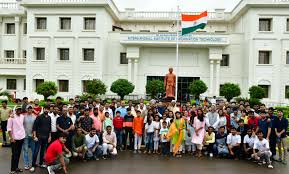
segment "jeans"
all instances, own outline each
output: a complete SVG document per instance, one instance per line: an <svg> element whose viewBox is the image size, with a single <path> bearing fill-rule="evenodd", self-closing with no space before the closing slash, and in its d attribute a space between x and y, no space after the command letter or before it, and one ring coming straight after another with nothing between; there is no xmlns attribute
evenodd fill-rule
<svg viewBox="0 0 289 174"><path fill-rule="evenodd" d="M102 132L98 131L96 133L97 137L98 135L99 140L99 144L102 144L103 143Z"/></svg>
<svg viewBox="0 0 289 174"><path fill-rule="evenodd" d="M146 146L147 151L152 150L153 150L153 142L154 132L148 132L146 136L147 140L146 143L147 141Z"/></svg>
<svg viewBox="0 0 289 174"><path fill-rule="evenodd" d="M15 142L13 143L11 142L12 155L11 162L11 171L16 171L17 167L18 169L20 154L21 156L22 144L23 146L24 139L20 140L15 140Z"/></svg>
<svg viewBox="0 0 289 174"><path fill-rule="evenodd" d="M162 155L168 155L170 146L170 143L168 142L162 142L161 145Z"/></svg>
<svg viewBox="0 0 289 174"><path fill-rule="evenodd" d="M86 157L90 158L94 157L92 158L100 158L102 156L103 152L101 145L100 147L99 145L93 153L92 149L93 151L93 148L88 148L86 155Z"/></svg>
<svg viewBox="0 0 289 174"><path fill-rule="evenodd" d="M44 155L46 151L48 143L48 139L49 138L41 137L37 139L39 140L35 142L35 148L33 152L33 156L32 167L35 167L36 165L36 163L39 151L40 150L39 166L40 165L42 165L44 160Z"/></svg>
<svg viewBox="0 0 289 174"><path fill-rule="evenodd" d="M122 145L123 132L123 129L115 128L114 130L116 134L117 140L117 145L120 149Z"/></svg>
<svg viewBox="0 0 289 174"><path fill-rule="evenodd" d="M272 153L270 151L260 152L260 150L257 154L257 155L260 159L260 161L265 160L266 163L271 163L270 158L272 155Z"/></svg>
<svg viewBox="0 0 289 174"><path fill-rule="evenodd" d="M209 143L209 145L205 145L207 148L207 152L209 153L213 153L213 151L214 143Z"/></svg>
<svg viewBox="0 0 289 174"><path fill-rule="evenodd" d="M154 141L154 150L158 150L159 148L159 141Z"/></svg>
<svg viewBox="0 0 289 174"><path fill-rule="evenodd" d="M276 136L274 135L272 135L271 134L269 143L270 147L270 150L272 153L273 158L276 154L276 144L277 144L276 140Z"/></svg>
<svg viewBox="0 0 289 174"><path fill-rule="evenodd" d="M6 135L7 127L7 122L9 121L1 121L1 131L2 129L3 142L6 143L7 141Z"/></svg>
<svg viewBox="0 0 289 174"><path fill-rule="evenodd" d="M231 158L236 158L240 159L240 147L238 146L234 146L232 149L232 150L234 154L233 157L231 154Z"/></svg>
<svg viewBox="0 0 289 174"><path fill-rule="evenodd" d="M142 135L138 135L136 132L134 135L134 149L136 150L140 150L141 145L142 141Z"/></svg>
<svg viewBox="0 0 289 174"><path fill-rule="evenodd" d="M129 146L128 149L133 150L133 140L134 138L133 133L133 129L131 128L124 128L125 132L124 136L125 138L125 140L123 144L124 144L124 147L127 147L128 146L127 144L127 140L129 137Z"/></svg>
<svg viewBox="0 0 289 174"><path fill-rule="evenodd" d="M29 152L29 148L31 149L32 153L33 154L35 147L35 142L32 137L27 137L24 139L23 148L22 146L23 150L23 157L24 165L28 167L30 164Z"/></svg>
<svg viewBox="0 0 289 174"><path fill-rule="evenodd" d="M279 158L283 159L285 161L287 161L287 146L286 137L284 138L280 138L280 142L278 142L278 148L279 154ZM283 147L283 153L282 152L282 148L280 147ZM283 154L283 158L282 157Z"/></svg>
<svg viewBox="0 0 289 174"><path fill-rule="evenodd" d="M53 171L59 170L61 166L62 166L59 158L57 159L53 162L47 165L50 166ZM70 161L68 157L67 159L64 155L64 161L66 165L69 164Z"/></svg>

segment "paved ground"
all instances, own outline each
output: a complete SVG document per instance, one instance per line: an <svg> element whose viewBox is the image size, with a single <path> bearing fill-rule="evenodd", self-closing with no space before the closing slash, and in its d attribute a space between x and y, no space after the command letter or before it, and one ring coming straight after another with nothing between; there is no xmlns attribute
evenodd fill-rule
<svg viewBox="0 0 289 174"><path fill-rule="evenodd" d="M69 174L126 174L130 173L147 174L176 174L180 173L187 174L191 173L204 174L214 173L215 174L231 174L235 171L235 174L267 174L265 173L283 174L288 173L289 165L286 166L281 164L274 164L275 169L271 170L268 169L264 166L259 166L253 163L245 161L239 161L220 159L211 159L205 158L197 159L190 156L186 156L180 159L169 158L165 158L158 156L150 156L142 154L138 154L136 155L130 152L121 152L117 158L113 160L109 160L91 161L85 163L79 162L73 162L69 167ZM11 153L9 148L0 148L0 174L5 174L9 172L10 166ZM37 169L35 174L47 174L46 170L41 169ZM22 167L22 158L20 166ZM25 172L23 173L27 174L30 172Z"/></svg>

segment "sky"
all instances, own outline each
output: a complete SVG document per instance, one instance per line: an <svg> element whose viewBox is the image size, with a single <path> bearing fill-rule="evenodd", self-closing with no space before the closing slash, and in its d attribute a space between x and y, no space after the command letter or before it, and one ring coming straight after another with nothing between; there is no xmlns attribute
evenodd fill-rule
<svg viewBox="0 0 289 174"><path fill-rule="evenodd" d="M212 11L216 8L224 8L227 10L225 11L230 11L237 5L240 0L113 0L120 10L122 11L126 8L134 8L138 11L176 11L177 7L177 1L179 1L181 11L194 11L198 12L208 10L208 11Z"/></svg>

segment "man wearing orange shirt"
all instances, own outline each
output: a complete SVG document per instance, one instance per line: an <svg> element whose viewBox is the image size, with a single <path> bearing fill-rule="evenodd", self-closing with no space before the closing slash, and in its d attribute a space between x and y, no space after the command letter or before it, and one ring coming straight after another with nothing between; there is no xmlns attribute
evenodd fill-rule
<svg viewBox="0 0 289 174"><path fill-rule="evenodd" d="M134 140L134 153L141 153L140 149L142 140L142 136L143 132L144 122L143 117L141 117L141 113L138 109L138 111L136 111L137 116L134 118L133 123Z"/></svg>

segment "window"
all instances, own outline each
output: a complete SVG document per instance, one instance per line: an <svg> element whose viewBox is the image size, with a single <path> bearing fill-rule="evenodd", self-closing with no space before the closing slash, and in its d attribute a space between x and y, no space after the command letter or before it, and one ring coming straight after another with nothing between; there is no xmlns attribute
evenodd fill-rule
<svg viewBox="0 0 289 174"><path fill-rule="evenodd" d="M95 18L89 17L91 18L84 18L84 29L87 30L95 30Z"/></svg>
<svg viewBox="0 0 289 174"><path fill-rule="evenodd" d="M150 30L140 30L140 32L150 32Z"/></svg>
<svg viewBox="0 0 289 174"><path fill-rule="evenodd" d="M15 34L15 24L13 23L6 23L6 34Z"/></svg>
<svg viewBox="0 0 289 174"><path fill-rule="evenodd" d="M35 89L37 89L39 85L41 85L44 81L44 79L35 79Z"/></svg>
<svg viewBox="0 0 289 174"><path fill-rule="evenodd" d="M289 51L287 51L286 54L286 64L289 64Z"/></svg>
<svg viewBox="0 0 289 174"><path fill-rule="evenodd" d="M23 34L27 34L27 23L24 23L23 26Z"/></svg>
<svg viewBox="0 0 289 174"><path fill-rule="evenodd" d="M69 90L68 91L69 87L69 81L67 80L58 80L59 92L68 92Z"/></svg>
<svg viewBox="0 0 289 174"><path fill-rule="evenodd" d="M59 51L59 60L69 60L69 49L67 48L62 48L60 49L59 49L58 53Z"/></svg>
<svg viewBox="0 0 289 174"><path fill-rule="evenodd" d="M287 20L286 27L286 31L289 31L289 17Z"/></svg>
<svg viewBox="0 0 289 174"><path fill-rule="evenodd" d="M47 28L47 18L42 17L38 17L37 19L36 17L36 29L41 30L46 30Z"/></svg>
<svg viewBox="0 0 289 174"><path fill-rule="evenodd" d="M71 30L71 18L60 18L60 29L63 30Z"/></svg>
<svg viewBox="0 0 289 174"><path fill-rule="evenodd" d="M23 84L24 82L23 86L23 90L26 90L26 79L24 79Z"/></svg>
<svg viewBox="0 0 289 174"><path fill-rule="evenodd" d="M23 50L23 58L24 58L28 57L25 55L27 55L27 51L25 50Z"/></svg>
<svg viewBox="0 0 289 174"><path fill-rule="evenodd" d="M271 27L272 19L259 19L259 31L272 31L272 25Z"/></svg>
<svg viewBox="0 0 289 174"><path fill-rule="evenodd" d="M6 89L9 90L16 90L16 86L17 80L15 79L7 79L7 84Z"/></svg>
<svg viewBox="0 0 289 174"><path fill-rule="evenodd" d="M289 91L289 86L285 86L285 98L289 98L289 96L287 94Z"/></svg>
<svg viewBox="0 0 289 174"><path fill-rule="evenodd" d="M94 49L83 49L83 60L86 61L94 61Z"/></svg>
<svg viewBox="0 0 289 174"><path fill-rule="evenodd" d="M125 53L120 53L120 64L128 64L127 54Z"/></svg>
<svg viewBox="0 0 289 174"><path fill-rule="evenodd" d="M45 48L35 48L36 54L36 60L45 60Z"/></svg>
<svg viewBox="0 0 289 174"><path fill-rule="evenodd" d="M263 98L269 98L270 94L270 85L257 85L263 88L265 92L265 97Z"/></svg>
<svg viewBox="0 0 289 174"><path fill-rule="evenodd" d="M89 80L82 80L82 92L85 93L87 92L87 85Z"/></svg>
<svg viewBox="0 0 289 174"><path fill-rule="evenodd" d="M271 60L271 51L259 51L259 59L258 63L261 64L270 64L271 63L270 58Z"/></svg>
<svg viewBox="0 0 289 174"><path fill-rule="evenodd" d="M14 58L14 51L12 50L9 50L5 51L5 58Z"/></svg>
<svg viewBox="0 0 289 174"><path fill-rule="evenodd" d="M224 85L225 84L221 84L219 87L219 94L221 94L221 90Z"/></svg>
<svg viewBox="0 0 289 174"><path fill-rule="evenodd" d="M229 66L229 54L223 54L222 57L222 59L220 63L220 66Z"/></svg>

